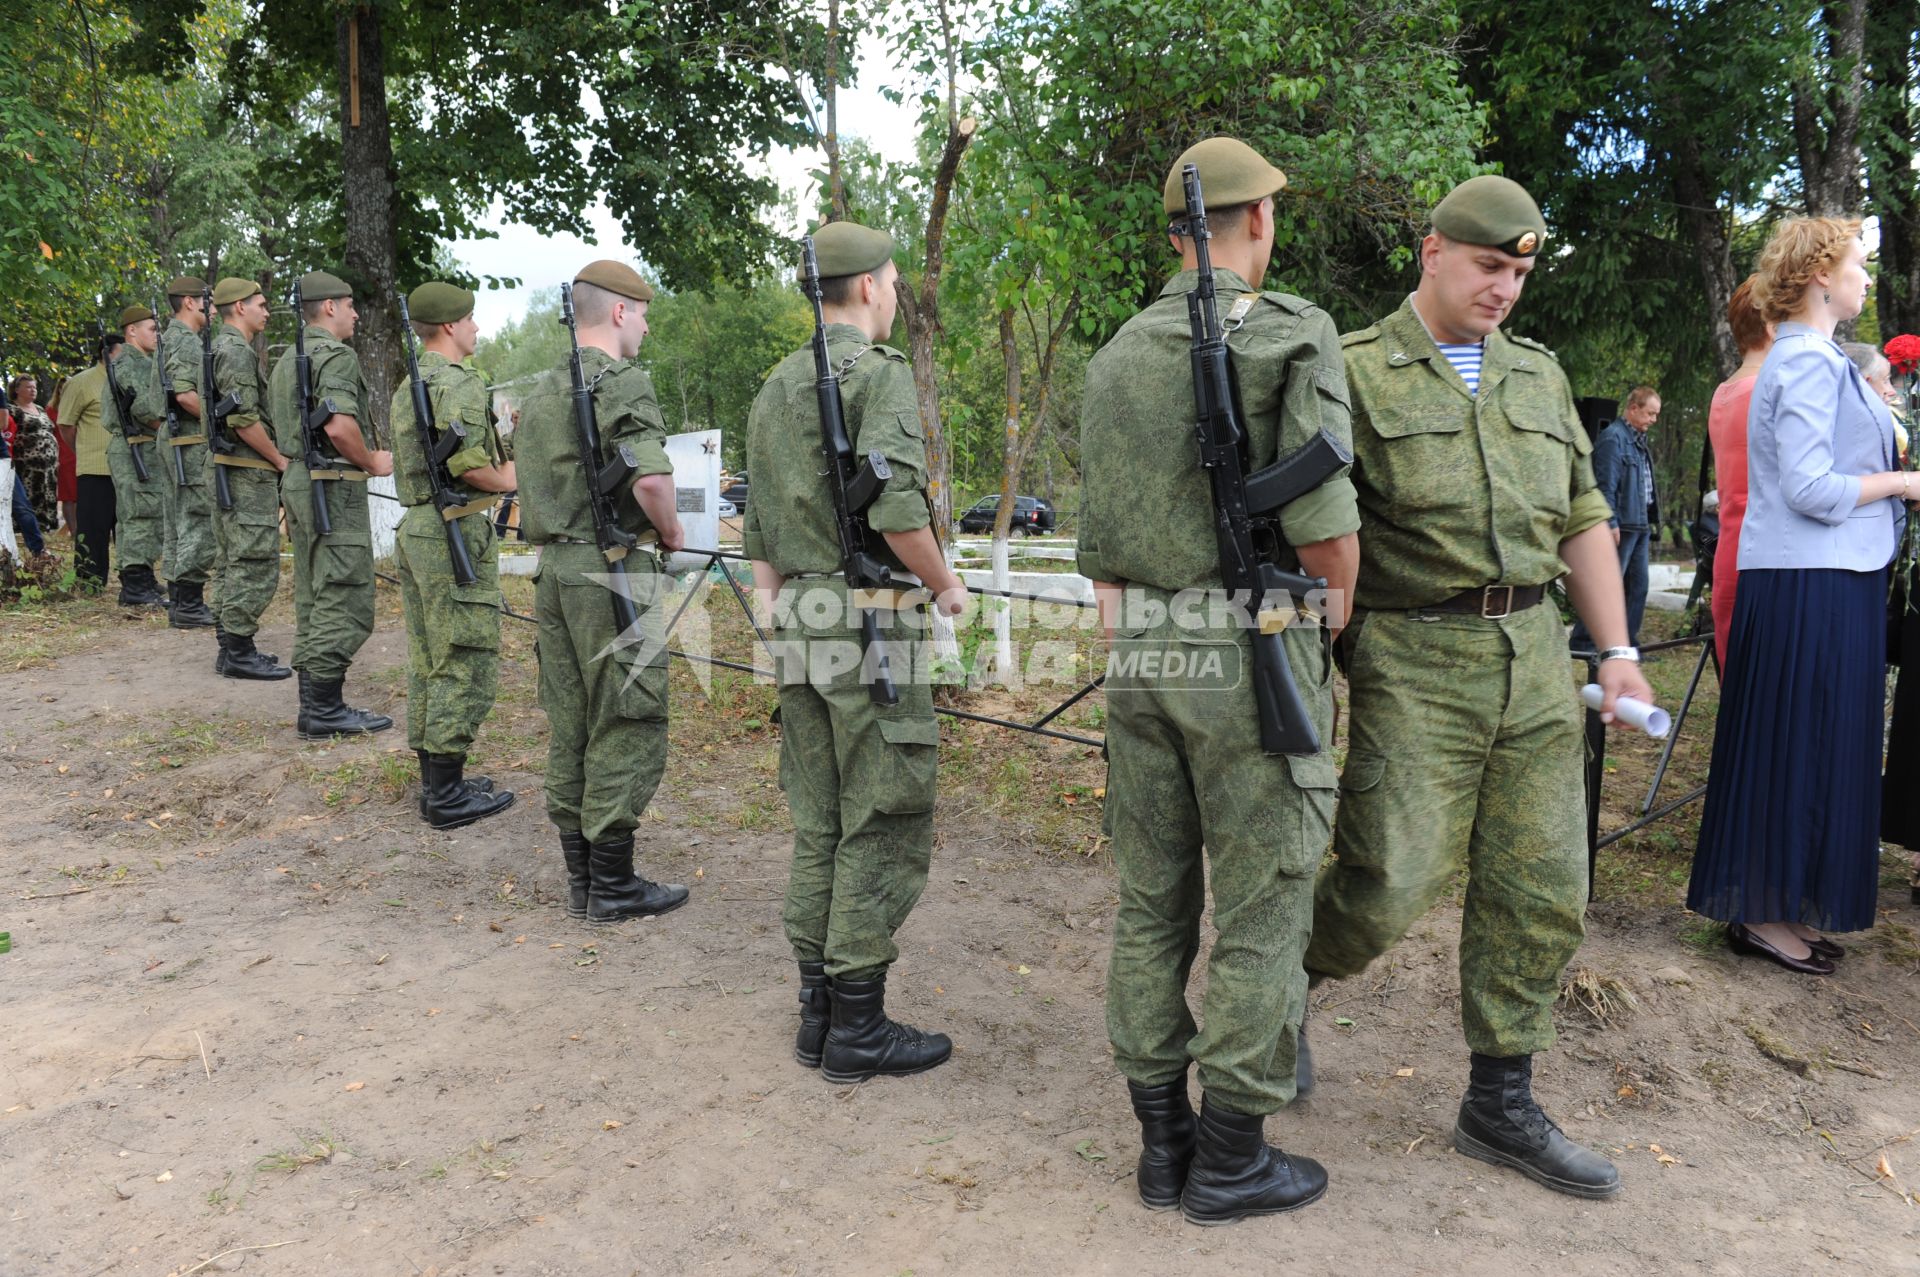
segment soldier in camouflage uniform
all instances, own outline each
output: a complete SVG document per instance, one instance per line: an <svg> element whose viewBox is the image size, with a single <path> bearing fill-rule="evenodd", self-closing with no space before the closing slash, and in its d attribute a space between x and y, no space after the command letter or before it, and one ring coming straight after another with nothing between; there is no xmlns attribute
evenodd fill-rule
<svg viewBox="0 0 1920 1277"><path fill-rule="evenodd" d="M920 611L878 610L899 703L876 707L860 677L860 653L823 464L815 365L810 346L790 355L770 373L750 410L747 451L756 486L744 523L744 549L775 627L782 737L780 776L796 828L784 927L800 968L802 1016L795 1057L836 1084L918 1072L944 1063L953 1049L949 1037L892 1021L884 1011L885 980L898 951L892 938L925 889L932 847L938 737ZM829 354L840 380L846 428L857 458L877 449L888 459L892 475L866 512L869 552L930 589L950 616L966 598L931 528L924 435L907 357L882 343L892 328L895 309L893 241L886 233L840 221L815 233Z"/></svg>
<svg viewBox="0 0 1920 1277"><path fill-rule="evenodd" d="M1468 873L1460 949L1462 1014L1473 1074L1454 1134L1456 1151L1517 1170L1556 1190L1591 1198L1618 1192L1618 1172L1605 1158L1566 1139L1531 1097L1531 1057L1554 1042L1552 1011L1562 972L1580 943L1588 888L1580 716L1566 657L1566 636L1547 589L1562 574L1575 607L1607 651L1599 672L1608 711L1621 693L1652 701L1626 633L1623 593L1604 499L1596 492L1586 439L1565 378L1548 350L1500 330L1548 233L1534 201L1511 179L1485 175L1462 184L1434 210L1418 290L1391 316L1344 339L1354 410L1354 480L1360 503L1362 560L1354 620L1341 644L1351 688L1351 725L1336 841L1337 861L1321 874L1306 968L1316 978L1355 975L1396 942L1466 867Z"/></svg>
<svg viewBox="0 0 1920 1277"><path fill-rule="evenodd" d="M164 396L175 408L173 431L163 443L162 467L176 487L171 500L173 534L166 561L169 584L169 625L175 628L213 627L217 622L204 600L204 589L215 559L212 484L205 433L200 423L201 330L209 320L203 305L204 282L196 277L180 276L169 282L166 296L173 313L157 349L148 396L135 411L165 417ZM163 455L170 449L177 453L179 470L172 455ZM184 469L185 483L179 482L180 469Z"/></svg>
<svg viewBox="0 0 1920 1277"><path fill-rule="evenodd" d="M407 732L421 769L421 816L436 829L455 829L504 810L515 801L511 791L494 792L490 779L464 777L466 754L495 701L500 641L498 548L490 513L500 494L516 490L516 470L493 423L485 379L467 363L477 341L473 293L447 282L421 284L407 297L413 330L424 345L417 362L428 400L435 443L452 430L462 434L462 445L445 458L445 477L457 504L443 511L433 504L434 489L415 417L410 384L395 390L390 409L399 500L407 507L396 536L396 557L409 642ZM465 586L456 581L447 526L457 530L476 578Z"/></svg>
<svg viewBox="0 0 1920 1277"><path fill-rule="evenodd" d="M135 304L121 311L118 321L125 339L113 358L107 405L108 458L115 494L116 542L121 586L118 602L126 607L164 603L153 568L163 549L165 512L164 491L171 478L163 466L151 421L136 412L138 400L150 380L158 333L151 310ZM133 462L138 447L148 478L141 480Z"/></svg>
<svg viewBox="0 0 1920 1277"><path fill-rule="evenodd" d="M1249 474L1326 433L1344 444L1349 436L1347 392L1333 320L1298 296L1257 289L1273 250L1274 200L1286 177L1249 146L1223 136L1197 143L1173 163L1162 192L1182 270L1092 358L1082 412L1084 481L1078 569L1094 583L1112 648L1107 679L1109 772L1106 813L1119 886L1108 986L1108 1032L1143 1132L1137 1188L1149 1209L1182 1208L1190 1221L1209 1225L1294 1209L1320 1198L1328 1182L1322 1166L1264 1143L1264 1120L1294 1098L1294 1048L1307 988L1299 963L1311 932L1312 879L1331 832L1335 771L1327 754L1273 756L1262 752L1246 627L1232 615L1183 615L1178 599L1223 597L1212 491L1197 450L1188 298L1198 283L1194 243L1187 233L1182 168L1196 164L1207 205L1216 282L1247 433L1243 463ZM1303 573L1325 577L1341 598L1350 589L1358 521L1352 487L1342 472L1280 510L1279 525ZM1283 631L1285 652L1321 740L1331 740L1332 692L1327 630L1305 617ZM1202 1025L1197 1027L1186 997L1210 877L1218 938L1210 962ZM1203 1101L1197 1123L1188 1096L1188 1062L1198 1062Z"/></svg>
<svg viewBox="0 0 1920 1277"><path fill-rule="evenodd" d="M653 550L645 544L623 557L640 633L619 632L589 503L589 479L617 457L632 463L632 481L611 494L620 527L671 552L684 544L671 465L664 449L666 431L647 372L631 363L648 331L645 316L654 290L629 266L602 259L581 269L572 286L582 371L597 416L599 457L582 458L568 363L546 372L527 395L514 441L524 536L542 549L535 579L540 700L551 730L546 781L547 813L558 828L569 878L569 915L608 923L666 913L687 902L686 886L652 883L634 869L634 831L664 772L668 743L668 683L663 621L657 606L665 588Z"/></svg>
<svg viewBox="0 0 1920 1277"><path fill-rule="evenodd" d="M295 348L290 345L273 368L267 399L276 448L289 460L280 490L293 545L296 633L292 663L299 680L298 734L304 739L377 732L392 727L391 717L346 705L341 692L352 659L373 630L375 586L367 478L393 473L392 453L381 447L357 353L346 343L358 321L350 287L335 275L317 270L302 277L304 339L310 364L310 388L297 385ZM305 404L309 394L314 405L330 407L332 413L315 426L328 465L317 473L309 471L302 439ZM311 486L321 484L332 529L323 537L314 523Z"/></svg>
<svg viewBox="0 0 1920 1277"><path fill-rule="evenodd" d="M224 432L221 450L214 451L211 464L225 468L233 509L215 511L222 572L216 631L219 649L213 668L225 677L247 680L282 680L292 673L254 645L260 619L276 592L279 578L280 528L279 480L288 460L274 444L265 410L260 361L251 342L265 329L270 305L255 281L231 277L220 281L212 295L222 323L213 342L215 403L232 397L233 408L216 427Z"/></svg>

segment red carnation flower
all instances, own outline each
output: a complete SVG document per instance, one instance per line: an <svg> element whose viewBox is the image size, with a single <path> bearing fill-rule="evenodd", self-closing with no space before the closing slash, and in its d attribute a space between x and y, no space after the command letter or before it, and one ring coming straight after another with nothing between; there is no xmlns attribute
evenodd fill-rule
<svg viewBox="0 0 1920 1277"><path fill-rule="evenodd" d="M1901 375L1909 375L1920 369L1920 337L1912 334L1902 334L1894 337L1885 344L1884 352L1894 372Z"/></svg>

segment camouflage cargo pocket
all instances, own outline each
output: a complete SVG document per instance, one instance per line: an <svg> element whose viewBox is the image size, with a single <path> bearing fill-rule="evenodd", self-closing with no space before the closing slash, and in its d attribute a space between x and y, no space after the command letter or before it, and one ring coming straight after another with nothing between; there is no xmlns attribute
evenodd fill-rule
<svg viewBox="0 0 1920 1277"><path fill-rule="evenodd" d="M934 806L937 783L937 750L939 739L938 722L931 719L883 719L878 719L878 727L894 762L882 792L875 797L874 807L881 812L900 815L930 812Z"/></svg>
<svg viewBox="0 0 1920 1277"><path fill-rule="evenodd" d="M446 609L446 616L448 641L454 646L496 652L500 646L500 627L499 594L497 586L482 582L469 586L451 585L451 600Z"/></svg>
<svg viewBox="0 0 1920 1277"><path fill-rule="evenodd" d="M1338 779L1331 757L1324 753L1310 755L1288 755L1286 761L1291 779L1299 794L1299 824L1297 841L1282 850L1282 871L1292 876L1305 876L1315 873L1323 860L1331 842Z"/></svg>

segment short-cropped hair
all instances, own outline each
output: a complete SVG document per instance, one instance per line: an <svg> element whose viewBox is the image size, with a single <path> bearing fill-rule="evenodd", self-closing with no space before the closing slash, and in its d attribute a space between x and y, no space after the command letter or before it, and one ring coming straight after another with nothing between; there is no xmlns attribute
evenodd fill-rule
<svg viewBox="0 0 1920 1277"><path fill-rule="evenodd" d="M1827 217L1793 218L1781 223L1762 251L1753 278L1753 299L1764 320L1776 323L1790 319L1801 307L1809 283L1816 274L1835 265L1861 233L1862 224L1859 219Z"/></svg>
<svg viewBox="0 0 1920 1277"><path fill-rule="evenodd" d="M1660 398L1657 388L1644 384L1635 387L1630 391L1626 399L1626 407L1633 408L1642 406L1650 400Z"/></svg>
<svg viewBox="0 0 1920 1277"><path fill-rule="evenodd" d="M1766 347L1768 340L1767 322L1754 302L1754 276L1750 276L1735 289L1730 299L1727 314L1729 326L1738 348L1743 356Z"/></svg>

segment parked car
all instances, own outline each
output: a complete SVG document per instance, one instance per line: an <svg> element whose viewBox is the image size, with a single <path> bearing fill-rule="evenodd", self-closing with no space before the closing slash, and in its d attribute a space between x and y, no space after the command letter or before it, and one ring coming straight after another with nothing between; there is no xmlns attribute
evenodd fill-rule
<svg viewBox="0 0 1920 1277"><path fill-rule="evenodd" d="M1018 536L1040 535L1052 532L1056 526L1056 515L1052 506L1042 499L1023 495L1015 497L1015 506L1010 525L1010 534ZM982 498L962 514L958 522L962 534L986 534L991 533L1001 497L998 493Z"/></svg>
<svg viewBox="0 0 1920 1277"><path fill-rule="evenodd" d="M721 487L720 496L725 500L732 503L738 511L744 513L747 505L749 492L748 475L744 471L736 474Z"/></svg>

